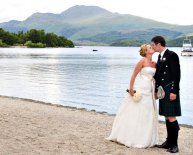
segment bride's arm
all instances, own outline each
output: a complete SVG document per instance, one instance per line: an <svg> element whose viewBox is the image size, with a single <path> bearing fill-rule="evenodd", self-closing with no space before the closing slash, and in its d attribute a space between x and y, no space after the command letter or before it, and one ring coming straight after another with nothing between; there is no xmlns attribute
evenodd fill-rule
<svg viewBox="0 0 193 155"><path fill-rule="evenodd" d="M144 63L144 59L143 59L139 61L136 66L131 77L130 82L130 91L129 91L131 96L135 95L134 94L134 89L133 91L134 86L133 88L135 80L135 79L137 75L141 70L142 68Z"/></svg>

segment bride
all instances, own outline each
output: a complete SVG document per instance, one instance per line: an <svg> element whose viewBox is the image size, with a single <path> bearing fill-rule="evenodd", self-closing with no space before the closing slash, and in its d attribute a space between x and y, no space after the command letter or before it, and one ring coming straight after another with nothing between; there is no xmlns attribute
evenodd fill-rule
<svg viewBox="0 0 193 155"><path fill-rule="evenodd" d="M138 62L132 75L130 82L130 87L129 92L124 99L118 111L114 121L111 133L107 140L114 141L125 145L129 147L144 148L148 147L152 147L158 143L158 119L157 108L154 95L154 81L153 77L155 73L156 69L156 63L152 61L152 56L154 52L149 44L143 44L140 49L140 54L143 58ZM142 96L142 99L138 102L134 101L133 98L135 90L139 92Z"/></svg>

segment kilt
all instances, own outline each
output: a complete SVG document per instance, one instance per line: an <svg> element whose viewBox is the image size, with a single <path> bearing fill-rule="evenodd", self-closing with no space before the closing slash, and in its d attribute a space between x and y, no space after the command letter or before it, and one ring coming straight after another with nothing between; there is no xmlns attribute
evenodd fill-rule
<svg viewBox="0 0 193 155"><path fill-rule="evenodd" d="M171 88L171 83L169 86L168 84L165 88L164 86L163 88L165 92L165 97L163 99L159 100L159 114L163 116L181 116L181 110L180 99L180 95L179 91L176 95L177 95L176 100L170 101L169 97Z"/></svg>

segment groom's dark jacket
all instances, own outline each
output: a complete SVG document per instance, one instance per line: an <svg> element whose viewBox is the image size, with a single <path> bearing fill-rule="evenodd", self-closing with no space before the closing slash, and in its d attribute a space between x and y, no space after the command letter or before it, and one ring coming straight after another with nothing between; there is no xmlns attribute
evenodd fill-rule
<svg viewBox="0 0 193 155"><path fill-rule="evenodd" d="M157 88L161 85L163 87L168 86L166 85L171 84L170 90L170 94L171 93L177 94L178 93L180 88L179 86L181 74L179 59L178 55L174 52L167 49L164 54L162 58L163 59L159 59L158 57L157 66L156 72L154 76L154 77L156 81L156 91L157 93Z"/></svg>

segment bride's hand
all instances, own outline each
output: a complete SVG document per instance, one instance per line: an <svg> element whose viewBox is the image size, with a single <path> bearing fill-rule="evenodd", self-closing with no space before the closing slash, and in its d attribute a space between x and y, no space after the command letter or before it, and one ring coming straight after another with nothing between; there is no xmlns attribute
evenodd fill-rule
<svg viewBox="0 0 193 155"><path fill-rule="evenodd" d="M132 89L131 88L129 92L131 96L134 96L134 90Z"/></svg>

